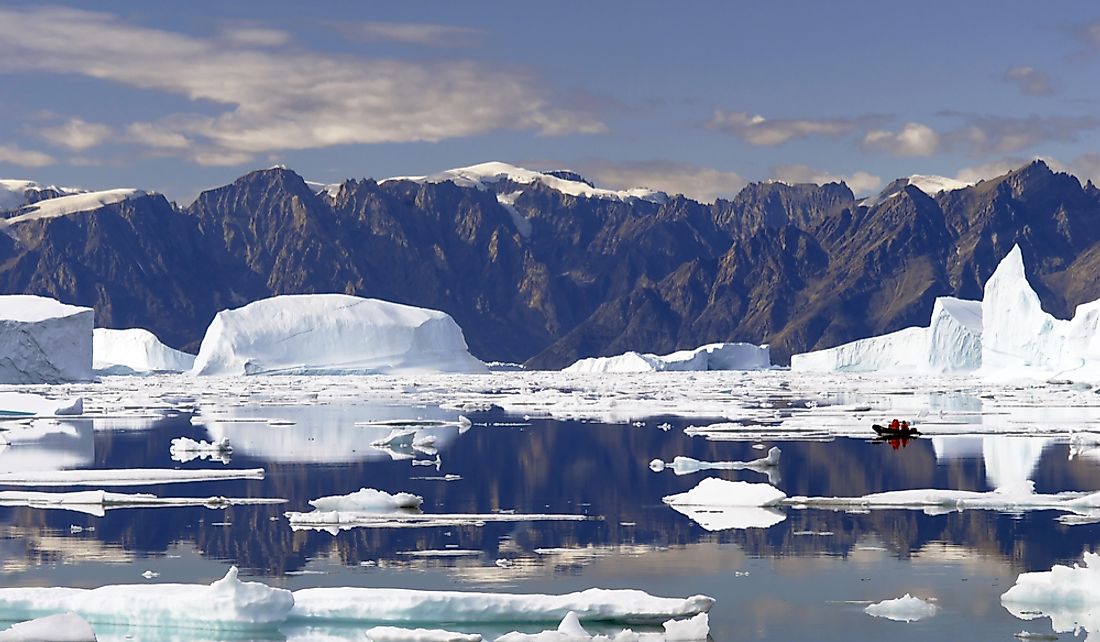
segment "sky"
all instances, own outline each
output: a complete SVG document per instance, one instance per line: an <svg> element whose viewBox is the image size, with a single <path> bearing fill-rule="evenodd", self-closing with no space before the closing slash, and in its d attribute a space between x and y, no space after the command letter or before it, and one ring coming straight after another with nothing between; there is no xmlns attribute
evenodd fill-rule
<svg viewBox="0 0 1100 642"><path fill-rule="evenodd" d="M609 188L650 187L707 201L733 195L750 181L825 182L842 179L859 195L872 194L896 177L927 173L972 181L992 177L1037 157L1084 180L1100 178L1100 6L1094 3L824 2L583 2L539 3L437 2L103 2L0 3L0 177L95 189L133 187L161 192L184 205L204 189L223 185L252 170L282 163L314 182L427 174L495 159L534 169L570 168Z"/></svg>

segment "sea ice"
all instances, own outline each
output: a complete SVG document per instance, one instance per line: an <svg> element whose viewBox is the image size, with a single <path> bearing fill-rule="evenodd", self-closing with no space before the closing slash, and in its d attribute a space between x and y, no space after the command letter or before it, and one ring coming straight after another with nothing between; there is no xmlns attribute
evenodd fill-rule
<svg viewBox="0 0 1100 642"><path fill-rule="evenodd" d="M700 613L690 618L680 620L670 619L663 623L664 633L648 632L637 633L627 628L616 633L593 635L584 628L576 614L570 611L561 621L556 629L535 633L512 632L498 637L495 642L567 642L582 641L605 642L685 642L697 640L707 640L709 635L709 621L707 613Z"/></svg>
<svg viewBox="0 0 1100 642"><path fill-rule="evenodd" d="M224 578L209 585L193 584L157 584L109 585L94 589L24 587L18 588L0 588L0 617L25 617L72 611L92 624L127 625L245 631L273 631L285 620L295 601L290 591L270 587L258 582L239 581L237 568L232 566Z"/></svg>
<svg viewBox="0 0 1100 642"><path fill-rule="evenodd" d="M0 473L0 485L19 486L130 486L194 482L214 480L264 479L264 469L202 470L151 469L83 469L85 470L31 471Z"/></svg>
<svg viewBox="0 0 1100 642"><path fill-rule="evenodd" d="M154 334L145 329L116 329L96 328L93 333L93 368L98 375L127 375L156 372L183 372L190 371L194 364L195 356L169 347L160 342Z"/></svg>
<svg viewBox="0 0 1100 642"><path fill-rule="evenodd" d="M470 634L460 633L439 629L429 629L417 628L413 629L388 626L378 626L367 630L364 635L366 640L374 642L481 642L483 637L479 634Z"/></svg>
<svg viewBox="0 0 1100 642"><path fill-rule="evenodd" d="M233 451L228 437L223 437L212 443L204 440L195 440L185 437L173 438L170 445L170 456L175 461L186 463L196 459L213 459L228 465Z"/></svg>
<svg viewBox="0 0 1100 642"><path fill-rule="evenodd" d="M597 519L587 515L564 514L516 513L430 513L404 512L320 511L308 512L285 512L286 516L293 530L313 530L329 532L334 535L341 531L356 528L410 528L468 526L478 526L490 522L578 521ZM451 482L452 475L438 478L426 477L413 479L438 479Z"/></svg>
<svg viewBox="0 0 1100 642"><path fill-rule="evenodd" d="M911 622L932 617L937 613L938 607L929 601L912 596L907 592L903 597L881 601L867 606L864 610L869 615L897 621Z"/></svg>
<svg viewBox="0 0 1100 642"><path fill-rule="evenodd" d="M563 595L517 594L372 588L312 588L295 591L291 619L321 620L351 622L401 623L416 622L482 623L503 622L514 623L559 621L572 611L582 620L597 620L630 623L655 623L678 617L689 617L709 611L714 602L713 598L698 595L683 599L655 597L639 590L624 590L592 589Z"/></svg>
<svg viewBox="0 0 1100 642"><path fill-rule="evenodd" d="M1096 609L1099 602L1096 587L1100 579L1100 555L1084 552L1084 566L1075 564L1071 567L1056 564L1048 571L1025 573L1019 575L1014 585L1001 596L1001 603L1011 613L1020 619L1029 620L1049 616L1054 631L1060 633L1075 633L1081 629L1091 633L1100 632L1100 609Z"/></svg>
<svg viewBox="0 0 1100 642"><path fill-rule="evenodd" d="M450 316L442 312L378 300L338 294L280 295L254 302L243 307L219 312L207 330L192 372L199 375L428 373L433 372L482 373L489 370L469 353L462 331Z"/></svg>
<svg viewBox="0 0 1100 642"><path fill-rule="evenodd" d="M675 457L672 462L666 463L659 459L652 460L649 465L650 469L657 473L669 468L677 475L683 475L708 470L753 470L764 473L778 466L781 453L780 448L772 446L769 450L766 457L748 461L722 461L714 462L704 461L682 456Z"/></svg>
<svg viewBox="0 0 1100 642"><path fill-rule="evenodd" d="M318 511L369 512L391 511L397 509L419 509L423 502L423 497L405 492L399 492L393 495L387 492L369 488L362 488L358 491L344 495L322 497L307 502Z"/></svg>
<svg viewBox="0 0 1100 642"><path fill-rule="evenodd" d="M101 490L66 492L55 493L38 491L0 491L0 506L23 506L42 509L63 509L102 517L108 509L195 506L204 506L210 508L223 508L235 505L249 505L286 503L284 499L266 498L230 498L221 496L199 497L160 497L150 494L131 494L113 493Z"/></svg>
<svg viewBox="0 0 1100 642"><path fill-rule="evenodd" d="M744 343L716 343L689 350L678 351L667 355L643 354L636 352L628 352L617 356L586 358L577 361L562 371L575 373L632 373L682 371L746 370L765 369L771 367L769 346Z"/></svg>
<svg viewBox="0 0 1100 642"><path fill-rule="evenodd" d="M90 380L92 376L92 331L94 323L93 309L65 304L50 298L31 295L0 295L0 365L0 383L23 384L53 383Z"/></svg>
<svg viewBox="0 0 1100 642"><path fill-rule="evenodd" d="M0 393L0 418L29 417L71 416L83 414L83 398L79 397L71 399L50 399L36 394L10 391Z"/></svg>
<svg viewBox="0 0 1100 642"><path fill-rule="evenodd" d="M0 632L0 642L96 642L96 636L91 626L85 620L75 613L69 612L43 617L15 624L9 628Z"/></svg>

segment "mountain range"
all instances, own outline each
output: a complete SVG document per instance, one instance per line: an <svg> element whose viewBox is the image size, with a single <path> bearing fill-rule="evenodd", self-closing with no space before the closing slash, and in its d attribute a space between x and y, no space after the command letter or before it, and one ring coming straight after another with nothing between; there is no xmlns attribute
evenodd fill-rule
<svg viewBox="0 0 1100 642"><path fill-rule="evenodd" d="M6 233L0 236L0 293L35 293L95 308L97 327L147 327L172 346L194 352L215 312L275 294L341 292L437 309L450 313L464 330L472 352L483 360L521 362L532 368L560 368L579 358L636 350L663 353L717 341L769 343L777 364L795 353L926 323L937 295L976 299L1000 259L1018 242L1025 253L1031 279L1048 312L1066 319L1078 303L1100 298L1100 189L1038 161L970 186L923 176L899 179L873 198L857 199L845 184L752 183L732 199L709 204L645 189L621 192L599 188L573 171L535 172L499 163L487 163L431 176L316 184L281 166L252 172L227 185L205 191L183 208L159 194L127 189L88 193L22 181L0 181L0 208Z"/></svg>

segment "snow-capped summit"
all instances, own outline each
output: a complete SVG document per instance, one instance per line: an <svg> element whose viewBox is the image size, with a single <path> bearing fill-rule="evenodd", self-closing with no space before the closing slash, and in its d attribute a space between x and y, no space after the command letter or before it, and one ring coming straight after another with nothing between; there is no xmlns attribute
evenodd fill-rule
<svg viewBox="0 0 1100 642"><path fill-rule="evenodd" d="M81 193L85 191L77 188L42 185L34 181L18 179L0 179L0 212L14 211L30 204L55 197Z"/></svg>
<svg viewBox="0 0 1100 642"><path fill-rule="evenodd" d="M667 194L646 188L636 188L628 190L618 191L595 187L578 174L568 170L557 170L550 172L541 172L527 169L501 162L493 161L465 167L457 168L426 176L404 176L385 179L381 183L402 180L423 183L437 183L450 181L461 187L472 187L483 190L490 190L490 185L504 181L520 184L530 184L538 182L565 194L582 197L621 200L637 199L660 203L667 199Z"/></svg>
<svg viewBox="0 0 1100 642"><path fill-rule="evenodd" d="M7 219L7 224L16 224L28 221L50 218L86 211L94 210L104 206L147 195L146 191L130 188L121 188L101 191L77 193L47 199L19 208L14 216Z"/></svg>
<svg viewBox="0 0 1100 642"><path fill-rule="evenodd" d="M878 204L888 201L901 193L905 187L910 185L920 190L929 196L934 197L941 192L962 189L973 185L973 183L941 176L915 174L908 177L899 178L891 183L878 194L863 200L860 204L867 207L873 207Z"/></svg>

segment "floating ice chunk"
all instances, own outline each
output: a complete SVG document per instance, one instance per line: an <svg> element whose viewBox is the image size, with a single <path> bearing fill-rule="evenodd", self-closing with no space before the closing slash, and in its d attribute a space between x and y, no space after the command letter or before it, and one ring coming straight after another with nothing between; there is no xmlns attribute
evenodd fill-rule
<svg viewBox="0 0 1100 642"><path fill-rule="evenodd" d="M1100 555L1086 551L1083 555L1084 566L1075 564L1071 567L1056 564L1048 571L1021 573L1012 587L1001 596L1002 605L1018 608L1041 607L1051 607L1066 613L1092 611L1100 604L1100 597L1095 589L1100 582ZM1093 620L1100 623L1100 615L1096 615ZM1088 630L1100 630L1099 626Z"/></svg>
<svg viewBox="0 0 1100 642"><path fill-rule="evenodd" d="M219 461L227 465L233 452L228 437L223 437L213 443L202 440L197 441L186 437L181 437L171 440L170 451L171 458L175 461L186 463L196 459L211 459Z"/></svg>
<svg viewBox="0 0 1100 642"><path fill-rule="evenodd" d="M344 495L322 497L307 502L319 511L368 512L391 511L395 509L420 509L424 499L420 496L405 492L391 494L387 492L369 488L362 488L358 491Z"/></svg>
<svg viewBox="0 0 1100 642"><path fill-rule="evenodd" d="M216 470L135 469L84 469L86 470L31 471L0 473L0 485L27 486L129 486L193 482L215 480L264 479L264 469Z"/></svg>
<svg viewBox="0 0 1100 642"><path fill-rule="evenodd" d="M784 492L768 484L757 484L740 481L729 481L718 478L708 478L701 481L693 488L687 492L663 497L661 501L671 506L745 507L762 507L777 506L787 498Z"/></svg>
<svg viewBox="0 0 1100 642"><path fill-rule="evenodd" d="M678 351L667 355L643 354L633 351L610 357L597 357L581 359L564 369L565 372L584 373L636 373L670 371L752 370L770 368L770 347L744 343L716 343L689 350Z"/></svg>
<svg viewBox="0 0 1100 642"><path fill-rule="evenodd" d="M671 463L666 463L658 459L651 461L649 467L655 472L660 472L667 468L671 469L676 475L683 475L708 470L740 470L745 469L763 472L778 466L781 453L780 448L772 446L769 450L766 457L748 461L730 461L708 462L682 456L675 457Z"/></svg>
<svg viewBox="0 0 1100 642"><path fill-rule="evenodd" d="M938 607L929 601L914 597L907 592L903 597L881 601L867 606L864 610L869 615L897 621L911 622L932 617L937 613Z"/></svg>
<svg viewBox="0 0 1100 642"><path fill-rule="evenodd" d="M708 639L709 633L709 621L707 613L700 613L690 618L681 620L669 619L663 623L664 633L646 632L636 633L628 628L616 633L591 635L583 626L575 613L571 611L562 620L556 629L532 634L528 633L512 632L497 638L496 642L570 642L581 641L604 642L683 642Z"/></svg>
<svg viewBox="0 0 1100 642"><path fill-rule="evenodd" d="M678 642L709 639L709 613L700 613L692 617L680 620L671 619L662 623L665 631L665 639L669 642Z"/></svg>
<svg viewBox="0 0 1100 642"><path fill-rule="evenodd" d="M196 356L166 346L151 332L141 328L125 329L96 328L93 333L93 368L99 375L125 375L158 372L180 372L191 371Z"/></svg>
<svg viewBox="0 0 1100 642"><path fill-rule="evenodd" d="M418 628L414 629L386 626L381 626L368 629L365 633L365 639L375 642L481 642L483 637L479 634L470 634L460 633L439 629L428 629Z"/></svg>
<svg viewBox="0 0 1100 642"><path fill-rule="evenodd" d="M67 612L43 617L15 624L9 628L0 632L0 642L96 642L96 636L94 630L85 620L75 613Z"/></svg>
<svg viewBox="0 0 1100 642"><path fill-rule="evenodd" d="M0 418L25 417L71 416L83 414L83 399L79 397L61 400L47 398L36 394L17 392L0 392Z"/></svg>
<svg viewBox="0 0 1100 642"><path fill-rule="evenodd" d="M207 585L195 584L153 584L109 585L94 589L22 587L0 589L0 614L6 617L16 614L33 616L72 611L94 625L129 625L241 631L273 631L285 620L295 601L290 591L270 587L258 582L244 582L238 579L237 567L231 567L224 578Z"/></svg>
<svg viewBox="0 0 1100 642"><path fill-rule="evenodd" d="M670 505L673 509L689 518L706 530L712 532L735 529L768 528L785 520L786 516L784 512L772 508L762 507L748 507L726 506L721 507Z"/></svg>
<svg viewBox="0 0 1100 642"><path fill-rule="evenodd" d="M683 599L655 597L639 590L592 589L563 595L517 594L372 588L312 588L295 591L291 619L389 623L420 622L507 622L511 623L560 621L571 610L582 620L599 620L629 623L654 623L677 617L688 617L707 612L714 603L713 598L698 595Z"/></svg>
<svg viewBox="0 0 1100 642"><path fill-rule="evenodd" d="M438 527L472 525L479 526L489 522L581 521L598 519L593 516L570 514L508 513L402 513L396 512L386 513L331 511L318 511L308 512L285 512L286 516L293 530L316 530L329 532L334 535L340 531L356 528L379 528ZM451 481L450 476L439 478L419 478Z"/></svg>
<svg viewBox="0 0 1100 642"><path fill-rule="evenodd" d="M478 373L487 372L487 367L469 354L462 331L450 316L442 312L382 301L337 294L283 295L257 301L243 307L219 312L206 332L192 372L199 375L425 373L433 372Z"/></svg>
<svg viewBox="0 0 1100 642"><path fill-rule="evenodd" d="M42 509L63 509L102 517L109 509L196 506L203 506L211 508L223 508L234 505L248 505L285 503L287 500L272 498L230 498L221 496L199 497L194 498L180 497L163 498L150 494L129 494L115 493L99 490L55 493L38 491L0 491L0 506L23 506Z"/></svg>
<svg viewBox="0 0 1100 642"><path fill-rule="evenodd" d="M93 309L63 304L51 298L31 295L1 295L0 300L0 352L4 357L0 362L0 383L34 384L89 380L92 376L92 329L94 324Z"/></svg>

